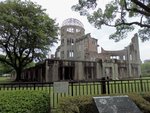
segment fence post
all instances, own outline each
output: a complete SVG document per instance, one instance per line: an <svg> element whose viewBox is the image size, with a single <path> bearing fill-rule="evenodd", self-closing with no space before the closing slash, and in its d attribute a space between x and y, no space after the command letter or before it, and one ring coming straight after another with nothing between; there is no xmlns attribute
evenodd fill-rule
<svg viewBox="0 0 150 113"><path fill-rule="evenodd" d="M107 81L107 86L108 94L110 94L109 82L109 78Z"/></svg>
<svg viewBox="0 0 150 113"><path fill-rule="evenodd" d="M143 86L142 79L140 79L141 89L142 93L143 91Z"/></svg>
<svg viewBox="0 0 150 113"><path fill-rule="evenodd" d="M106 94L106 82L105 77L103 77L101 83L101 88L102 86L101 90L102 94Z"/></svg>
<svg viewBox="0 0 150 113"><path fill-rule="evenodd" d="M73 96L73 82L71 82L71 96Z"/></svg>

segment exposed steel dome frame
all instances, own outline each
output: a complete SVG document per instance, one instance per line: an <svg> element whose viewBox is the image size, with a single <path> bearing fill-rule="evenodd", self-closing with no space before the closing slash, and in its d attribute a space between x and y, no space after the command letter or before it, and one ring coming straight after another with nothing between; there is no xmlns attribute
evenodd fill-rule
<svg viewBox="0 0 150 113"><path fill-rule="evenodd" d="M84 25L82 24L83 23L78 20L74 18L69 18L65 20L64 20L62 24L62 26L66 26L70 25L77 26L84 28Z"/></svg>

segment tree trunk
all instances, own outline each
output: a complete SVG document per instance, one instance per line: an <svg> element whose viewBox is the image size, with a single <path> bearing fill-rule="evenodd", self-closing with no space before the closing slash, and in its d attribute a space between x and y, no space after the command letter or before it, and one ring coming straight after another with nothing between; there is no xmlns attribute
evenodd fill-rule
<svg viewBox="0 0 150 113"><path fill-rule="evenodd" d="M18 68L17 70L16 68L16 77L15 81L21 81L21 77L22 69Z"/></svg>

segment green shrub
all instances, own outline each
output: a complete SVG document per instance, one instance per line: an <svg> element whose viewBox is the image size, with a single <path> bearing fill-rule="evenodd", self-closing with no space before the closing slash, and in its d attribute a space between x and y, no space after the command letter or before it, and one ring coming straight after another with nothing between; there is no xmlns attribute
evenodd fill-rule
<svg viewBox="0 0 150 113"><path fill-rule="evenodd" d="M97 111L97 109L93 101L93 100L92 96L78 96L76 97L69 97L61 98L58 106L59 110L59 111L56 112L60 113L97 113L94 111ZM144 99L141 95L137 94L128 94L129 98L135 102L135 103L143 113L150 113L150 103ZM146 96L145 94L145 97L149 97L150 99L150 96L148 95ZM117 95L112 95L115 96Z"/></svg>
<svg viewBox="0 0 150 113"><path fill-rule="evenodd" d="M93 104L93 100L91 96L78 96L74 97L69 97L61 98L58 106L58 113L95 113L95 110L97 110L96 106Z"/></svg>
<svg viewBox="0 0 150 113"><path fill-rule="evenodd" d="M36 91L29 91L25 90L27 91L1 91L0 94L0 113L49 113L49 96L46 92Z"/></svg>
<svg viewBox="0 0 150 113"><path fill-rule="evenodd" d="M150 113L150 103L143 98L142 95L136 94L130 94L128 96L132 99L130 100L134 100L132 101L135 102L135 103L143 113Z"/></svg>
<svg viewBox="0 0 150 113"><path fill-rule="evenodd" d="M142 97L149 102L150 102L150 93L146 93L142 94Z"/></svg>

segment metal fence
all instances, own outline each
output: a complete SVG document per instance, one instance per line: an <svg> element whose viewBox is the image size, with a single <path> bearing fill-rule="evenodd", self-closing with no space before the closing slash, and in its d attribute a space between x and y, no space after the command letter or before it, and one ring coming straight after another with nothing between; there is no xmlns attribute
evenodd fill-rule
<svg viewBox="0 0 150 113"><path fill-rule="evenodd" d="M69 81L68 90L67 92L63 93L58 93L54 91L54 83L52 82L41 83L37 82L24 82L18 83L14 82L10 83L0 83L0 91L5 90L5 91L10 90L38 90L47 91L50 95L50 100L51 108L53 109L57 108L58 103L60 98L70 96L80 96L89 95L93 95L110 94L118 94L135 93L150 92L150 79L136 79L132 80L109 80L89 81Z"/></svg>

